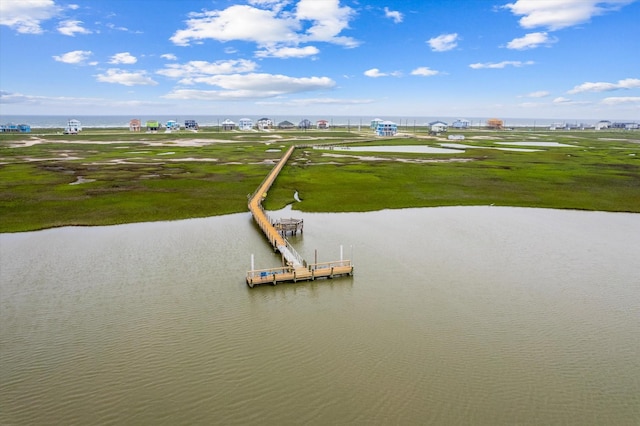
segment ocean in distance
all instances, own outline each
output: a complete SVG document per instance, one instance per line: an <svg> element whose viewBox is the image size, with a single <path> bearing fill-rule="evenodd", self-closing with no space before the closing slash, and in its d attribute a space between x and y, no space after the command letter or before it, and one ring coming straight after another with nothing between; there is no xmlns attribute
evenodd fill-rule
<svg viewBox="0 0 640 426"><path fill-rule="evenodd" d="M254 122L264 117L270 118L275 123L290 121L296 125L305 118L314 123L321 119L328 120L331 126L351 126L355 128L359 126L367 127L373 119L378 118L395 122L402 128L410 128L414 126L424 126L431 122L439 120L451 123L460 118L469 121L472 127L482 127L490 117L453 117L419 116L335 116L327 115L323 116L281 115L249 115L243 116L229 115L200 115L178 114L176 115L80 115L76 116L56 115L0 115L0 123L28 124L33 128L49 129L54 128L64 128L69 119L78 119L84 128L128 128L130 120L134 118L140 119L143 124L148 120L157 120L164 124L169 120L175 120L182 124L186 120L195 120L201 126L213 127L218 126L225 120L229 119L237 123L242 118L251 118ZM598 120L591 119L533 118L506 118L500 117L506 127L532 127L547 128L555 123L578 124L582 123L594 125Z"/></svg>

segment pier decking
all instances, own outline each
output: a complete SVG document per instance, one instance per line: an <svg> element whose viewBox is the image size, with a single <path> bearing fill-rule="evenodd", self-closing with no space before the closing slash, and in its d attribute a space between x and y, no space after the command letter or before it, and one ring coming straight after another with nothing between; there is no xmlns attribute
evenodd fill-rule
<svg viewBox="0 0 640 426"><path fill-rule="evenodd" d="M331 262L308 264L295 250L286 239L287 231L292 232L302 231L302 220L289 219L282 220L274 224L269 218L262 206L262 200L266 198L268 191L284 166L296 148L292 146L286 152L254 193L249 200L248 207L256 223L263 232L274 249L282 254L283 266L276 268L253 270L248 271L246 277L247 284L251 287L260 284L276 284L284 282L294 282L308 280L314 280L318 278L332 278L336 276L353 275L353 266L350 260L342 260Z"/></svg>

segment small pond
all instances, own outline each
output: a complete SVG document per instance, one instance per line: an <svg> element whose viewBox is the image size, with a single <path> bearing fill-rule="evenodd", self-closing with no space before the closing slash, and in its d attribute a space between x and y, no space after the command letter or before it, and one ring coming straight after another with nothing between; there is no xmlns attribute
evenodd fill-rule
<svg viewBox="0 0 640 426"><path fill-rule="evenodd" d="M336 151L370 152L402 153L442 154L457 154L464 153L464 150L434 147L423 145L392 145L390 146L348 146L332 147L329 149ZM314 148L317 149L327 149L325 148Z"/></svg>

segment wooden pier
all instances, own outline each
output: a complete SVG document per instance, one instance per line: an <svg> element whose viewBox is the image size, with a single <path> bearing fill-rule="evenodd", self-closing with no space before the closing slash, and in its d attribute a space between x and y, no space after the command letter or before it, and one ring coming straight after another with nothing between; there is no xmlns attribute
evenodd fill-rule
<svg viewBox="0 0 640 426"><path fill-rule="evenodd" d="M291 146L254 193L249 199L248 207L256 223L263 232L274 249L282 254L283 266L276 268L253 270L247 271L246 280L247 284L252 288L256 285L263 284L276 284L286 282L293 282L313 280L317 278L333 278L340 275L353 275L353 266L351 260L342 260L330 262L308 264L295 250L286 239L287 232L302 232L303 226L303 221L298 219L286 219L275 222L271 221L262 206L262 202L267 196L268 191L293 152L297 147Z"/></svg>

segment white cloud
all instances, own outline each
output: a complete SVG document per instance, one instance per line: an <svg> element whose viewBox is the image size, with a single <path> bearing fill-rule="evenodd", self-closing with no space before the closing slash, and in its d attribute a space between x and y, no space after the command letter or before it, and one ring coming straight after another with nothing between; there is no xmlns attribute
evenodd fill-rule
<svg viewBox="0 0 640 426"><path fill-rule="evenodd" d="M293 46L306 42L327 42L350 47L356 47L359 43L350 37L338 36L342 31L346 29L354 13L350 7L341 7L338 0L299 0L293 9L284 10L289 2L282 1L254 0L248 5L233 5L223 10L208 11L189 14L190 19L186 21L187 28L175 32L169 40L178 45L188 45L192 42L200 42L207 39L211 39L224 42L234 40L254 42L260 47L280 45Z"/></svg>
<svg viewBox="0 0 640 426"><path fill-rule="evenodd" d="M443 34L436 37L432 38L427 41L433 51L439 52L448 51L454 49L457 45L459 38L458 33L453 33L449 34Z"/></svg>
<svg viewBox="0 0 640 426"><path fill-rule="evenodd" d="M411 75L422 76L432 76L440 74L440 72L436 70L433 70L428 67L421 67L414 69L411 73Z"/></svg>
<svg viewBox="0 0 640 426"><path fill-rule="evenodd" d="M299 23L306 21L311 21L312 25L306 31L302 37L302 41L317 41L328 42L341 45L348 47L356 47L359 43L349 37L340 37L338 36L343 30L348 28L349 22L354 15L354 10L346 6L340 6L339 0L325 0L321 1L313 0L299 0L296 7L295 16Z"/></svg>
<svg viewBox="0 0 640 426"><path fill-rule="evenodd" d="M126 27L120 26L116 26L116 25L112 23L109 23L105 24L107 28L114 30L126 32L129 32L129 29Z"/></svg>
<svg viewBox="0 0 640 426"><path fill-rule="evenodd" d="M331 88L336 84L333 80L327 77L307 77L299 78L276 74L258 73L252 73L248 74L239 74L219 75L211 76L202 81L208 84L215 85L228 90L245 90L258 91L262 93L273 93L277 92L278 94L303 92L305 91Z"/></svg>
<svg viewBox="0 0 640 426"><path fill-rule="evenodd" d="M66 20L60 22L57 29L59 33L69 36L75 36L75 34L91 34L92 32L86 28L82 27L83 22L75 20Z"/></svg>
<svg viewBox="0 0 640 426"><path fill-rule="evenodd" d="M283 47L269 46L262 50L256 52L255 56L261 58L273 57L274 58L299 58L317 55L320 52L318 48L314 46L296 47Z"/></svg>
<svg viewBox="0 0 640 426"><path fill-rule="evenodd" d="M241 59L242 60L234 60L210 62L202 61L191 61L184 64L167 64L164 69L157 71L156 73L170 78L179 79L181 84L194 84L198 82L202 82L206 83L208 77L223 74L232 74L253 72L257 67L257 64L253 61Z"/></svg>
<svg viewBox="0 0 640 426"><path fill-rule="evenodd" d="M519 67L530 65L534 65L534 61L528 61L524 62L520 61L504 61L497 63L478 63L470 64L469 67L473 69L502 69L508 66Z"/></svg>
<svg viewBox="0 0 640 426"><path fill-rule="evenodd" d="M71 4L67 5L67 8L71 10L75 10L79 9L80 6L76 4Z"/></svg>
<svg viewBox="0 0 640 426"><path fill-rule="evenodd" d="M541 98L546 97L550 95L550 92L546 91L535 91L537 92L532 92L526 95L525 96L525 97L534 98Z"/></svg>
<svg viewBox="0 0 640 426"><path fill-rule="evenodd" d="M220 41L242 40L260 43L275 43L285 40L295 38L295 30L299 28L298 22L292 18L283 18L279 19L273 11L260 9L246 5L234 5L222 11L211 11L190 14L190 18L187 22L187 29L176 31L170 40L178 45L187 45L194 40L214 39Z"/></svg>
<svg viewBox="0 0 640 426"><path fill-rule="evenodd" d="M518 0L513 3L506 4L503 7L510 10L514 15L523 17L519 20L521 27L526 28L530 28L545 27L552 31L573 26L587 22L593 17L606 13L610 11L615 11L626 5L631 3L636 0Z"/></svg>
<svg viewBox="0 0 640 426"><path fill-rule="evenodd" d="M133 56L128 52L122 52L116 54L112 56L109 62L109 63L114 64L133 64L137 62L137 58Z"/></svg>
<svg viewBox="0 0 640 426"><path fill-rule="evenodd" d="M101 82L119 84L127 86L144 85L157 85L158 83L153 80L147 75L146 71L136 71L132 72L119 69L112 69L107 70L105 74L98 74L95 76L97 81Z"/></svg>
<svg viewBox="0 0 640 426"><path fill-rule="evenodd" d="M176 61L178 59L176 55L168 53L169 54L163 54L162 53L161 58L168 60L171 60Z"/></svg>
<svg viewBox="0 0 640 426"><path fill-rule="evenodd" d="M387 7L385 7L384 10L385 13L385 17L392 19L395 23L401 23L403 20L403 15L401 12L397 11L393 11L391 10Z"/></svg>
<svg viewBox="0 0 640 426"><path fill-rule="evenodd" d="M640 79L630 78L626 79L620 80L616 83L600 82L586 82L571 89L566 93L573 94L585 92L599 92L619 90L640 88Z"/></svg>
<svg viewBox="0 0 640 426"><path fill-rule="evenodd" d="M568 103L572 102L571 99L570 99L563 97L558 97L551 101L555 104L561 104Z"/></svg>
<svg viewBox="0 0 640 426"><path fill-rule="evenodd" d="M601 103L607 105L611 105L632 104L640 104L640 97L607 97L602 100Z"/></svg>
<svg viewBox="0 0 640 426"><path fill-rule="evenodd" d="M72 51L65 53L61 55L54 55L53 57L56 61L71 64L77 64L82 63L88 59L92 55L92 51L75 50L77 51Z"/></svg>
<svg viewBox="0 0 640 426"><path fill-rule="evenodd" d="M228 100L266 98L311 91L329 89L335 86L335 82L327 77L318 77L298 78L281 75L253 73L247 74L215 75L202 80L208 84L217 86L225 90L203 90L177 89L164 96L165 98L178 99Z"/></svg>
<svg viewBox="0 0 640 426"><path fill-rule="evenodd" d="M536 48L542 45L549 45L557 42L557 38L550 38L547 32L536 32L527 34L523 37L519 38L515 38L506 45L507 49L523 50Z"/></svg>
<svg viewBox="0 0 640 426"><path fill-rule="evenodd" d="M382 72L377 68L371 68L373 69L366 70L364 73L365 76L373 78L384 77L390 76L399 77L401 76L401 72L397 71L389 72L388 73Z"/></svg>
<svg viewBox="0 0 640 426"><path fill-rule="evenodd" d="M61 8L55 4L54 0L4 0L0 2L0 25L8 26L19 33L28 34L41 34L43 31L41 27L41 23L54 17L61 11Z"/></svg>
<svg viewBox="0 0 640 426"><path fill-rule="evenodd" d="M366 76L374 78L386 76L388 74L383 73L382 74L378 68L374 68L365 71L364 74Z"/></svg>

